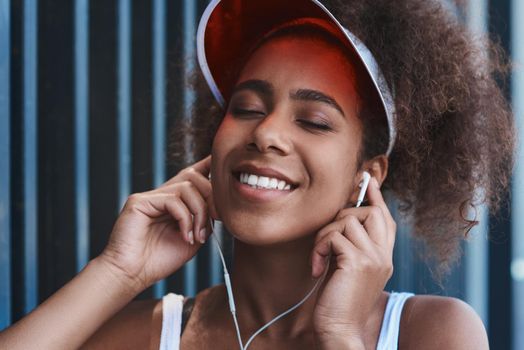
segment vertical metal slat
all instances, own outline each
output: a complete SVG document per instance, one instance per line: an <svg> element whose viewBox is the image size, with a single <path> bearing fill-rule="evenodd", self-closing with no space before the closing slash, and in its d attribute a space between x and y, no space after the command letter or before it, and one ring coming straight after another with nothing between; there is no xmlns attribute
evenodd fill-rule
<svg viewBox="0 0 524 350"><path fill-rule="evenodd" d="M89 257L89 173L88 165L89 153L89 146L88 142L89 128L88 115L89 117L88 74L88 61L89 53L88 49L89 35L88 19L89 17L89 5L88 0L75 0L75 37L74 41L75 99L75 156L76 222L76 237L77 269L79 271L87 264Z"/></svg>
<svg viewBox="0 0 524 350"><path fill-rule="evenodd" d="M24 272L24 312L28 313L36 307L38 298L38 286L37 282L38 270L38 252L37 245L38 241L37 226L38 217L37 196L38 190L37 185L38 173L37 164L38 150L37 129L38 125L37 114L37 24L38 0L25 0L24 4L23 37L23 108L24 128L23 139L24 189Z"/></svg>
<svg viewBox="0 0 524 350"><path fill-rule="evenodd" d="M218 249L216 245L210 243L211 245L209 263L209 269L210 273L209 278L209 286L217 285L218 284L223 283L223 278L224 272ZM217 221L214 223L215 230L213 234L217 236L220 243L224 242L224 231L222 223L223 222ZM211 0L208 1L208 3L212 1Z"/></svg>
<svg viewBox="0 0 524 350"><path fill-rule="evenodd" d="M223 269L222 264L217 246L212 242L207 243L211 245L210 253L209 266L210 275L209 286L217 285L223 282ZM215 229L213 234L217 237L218 241L222 243L224 241L223 238L224 233L223 232L222 222L216 220L214 224L214 229ZM221 244L222 248L225 245Z"/></svg>
<svg viewBox="0 0 524 350"><path fill-rule="evenodd" d="M186 63L184 67L186 82L185 86L188 86L187 82L194 68L194 54L196 26L196 8L197 2L193 0L184 0L183 5L183 59ZM186 296L195 296L197 289L197 261L196 256L184 265L184 292ZM195 99L195 95L190 89L184 88L183 100L184 110L184 114L187 118L191 116L191 110ZM185 155L191 159L193 159L192 154ZM191 142L187 138L185 142ZM187 150L191 149L190 147L186 147Z"/></svg>
<svg viewBox="0 0 524 350"><path fill-rule="evenodd" d="M483 321L487 329L489 320L487 304L489 299L487 293L488 289L489 254L488 249L488 220L487 207L483 206L478 209L477 218L479 224L471 232L472 239L466 244L465 261L465 299L476 311ZM488 18L488 4L487 0L470 0L468 4L467 13L467 25L473 33L482 35L487 32Z"/></svg>
<svg viewBox="0 0 524 350"><path fill-rule="evenodd" d="M524 349L524 238L521 231L524 226L524 215L519 215L518 210L522 211L524 206L524 148L521 141L517 153L516 164L513 181L512 201L512 205L515 215L512 216L512 254L511 271L513 295L513 349ZM518 139L523 140L524 135L524 23L520 16L524 14L524 2L521 0L513 0L511 4L511 21L512 41L511 45L512 59L516 63L512 78L512 90L513 94L512 98L518 133Z"/></svg>
<svg viewBox="0 0 524 350"><path fill-rule="evenodd" d="M10 44L10 0L0 0L0 281L3 281L0 285L0 329L7 327L11 321L11 233L10 188Z"/></svg>
<svg viewBox="0 0 524 350"><path fill-rule="evenodd" d="M489 301L488 305L489 325L488 335L491 349L514 349L512 342L514 338L512 315L515 309L513 305L513 289L515 285L512 280L510 268L513 247L512 236L512 227L519 227L512 224L516 218L520 224L518 212L510 211L510 206L505 204L510 200L510 194L501 193L504 204L495 215L490 215L489 220L490 242L488 246L489 252L489 274L488 295ZM496 36L498 42L505 51L509 52L513 35L510 31L513 19L519 22L523 20L512 16L510 6L512 0L488 0L488 27L491 34ZM502 91L507 98L511 98L511 87L499 80ZM515 199L518 195L513 188L511 198ZM516 185L517 181L513 181L513 185ZM514 179L518 179L517 174Z"/></svg>
<svg viewBox="0 0 524 350"><path fill-rule="evenodd" d="M486 328L489 327L489 321L487 304L488 302L488 277L489 265L488 242L488 220L487 209L484 205L478 208L477 219L479 224L471 230L470 234L472 238L467 242L465 256L465 301L472 306L481 318Z"/></svg>
<svg viewBox="0 0 524 350"><path fill-rule="evenodd" d="M118 192L120 209L124 205L131 190L131 83L131 4L129 0L119 0L118 5L117 17L118 25L118 60L117 64L118 112L118 158L119 162L118 169L118 178L119 188Z"/></svg>
<svg viewBox="0 0 524 350"><path fill-rule="evenodd" d="M153 0L153 28L152 32L153 36L152 40L153 64L152 70L153 70L153 169L153 182L155 188L159 186L165 181L166 167L166 154L165 150L166 144L166 123L165 100L165 75L166 39L166 26L165 28L166 5L165 0ZM158 298L162 297L166 291L166 281L163 280L154 285L154 295Z"/></svg>
<svg viewBox="0 0 524 350"><path fill-rule="evenodd" d="M417 261L414 259L413 248L413 242L410 234L413 229L412 225L399 219L401 216L398 203L390 193L386 193L386 202L391 211L392 214L398 224L396 238L394 254L395 268L396 272L392 281L393 290L415 291L417 287L415 280L417 279L416 270L416 265Z"/></svg>

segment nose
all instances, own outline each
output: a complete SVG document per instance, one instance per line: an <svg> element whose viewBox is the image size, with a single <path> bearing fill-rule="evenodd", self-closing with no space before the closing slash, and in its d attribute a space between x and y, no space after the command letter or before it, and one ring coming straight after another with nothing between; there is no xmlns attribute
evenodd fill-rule
<svg viewBox="0 0 524 350"><path fill-rule="evenodd" d="M277 153L280 155L285 155L289 154L292 148L291 135L291 122L288 116L282 112L274 111L262 119L255 128L252 133L252 141L248 146L248 148L255 148L260 152L264 153L271 152Z"/></svg>

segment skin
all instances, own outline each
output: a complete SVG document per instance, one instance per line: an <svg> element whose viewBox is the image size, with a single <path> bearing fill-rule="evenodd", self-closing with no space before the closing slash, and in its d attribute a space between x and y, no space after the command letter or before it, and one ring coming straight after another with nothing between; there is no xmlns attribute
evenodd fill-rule
<svg viewBox="0 0 524 350"><path fill-rule="evenodd" d="M37 344L42 349L65 349L82 347L88 349L159 349L162 313L162 301L129 302L144 289L182 267L198 250L209 235L208 217L219 218L235 237L233 285L243 341L263 324L301 299L328 267L327 260L331 257L327 274L321 288L296 311L277 322L256 338L249 349L315 348L320 349L375 349L388 295L383 289L392 272L392 255L396 226L381 195L380 186L387 174L387 157L379 156L357 165L357 156L362 140L362 126L358 116L359 102L355 92L358 87L352 65L338 49L320 41L295 38L272 39L256 51L242 71L236 86L251 87L237 90L232 96L224 119L215 138L211 156L184 170L156 190L130 196L116 223L107 248L76 277L28 316L0 334L0 348L25 349ZM487 349L487 337L481 321L471 308L457 299L420 295L409 299L403 311L399 343L401 349ZM217 286L199 293L181 341L182 349L238 349L224 286ZM297 187L289 194L270 201L249 200L235 189L233 170L244 161L276 169L291 179ZM338 103L340 110L327 103L294 98L298 89L316 90L331 97ZM368 205L354 209L363 169L371 173L372 177L367 193ZM243 84L250 81L264 82L272 87L270 94ZM330 130L319 129L309 124L320 122L330 124ZM212 183L206 179L211 171Z"/></svg>
<svg viewBox="0 0 524 350"><path fill-rule="evenodd" d="M314 276L318 278L324 265L322 258L330 253L337 255L332 267L347 268L345 259L359 260L356 244L368 250L384 267L379 276L374 300L358 313L366 313L377 304L377 300L390 271L391 249L394 238L393 220L387 215L392 228L387 232L386 221L381 217L367 221L378 237L383 231L389 240L377 239L386 246L383 253L376 251L357 218L365 222L373 208L383 214L378 207L344 211L344 215L354 215L346 221L340 220L327 227L344 206L354 204L361 175L357 166L357 157L362 138L362 127L357 115L358 104L352 67L338 50L319 42L306 41L311 47L304 45L304 40L275 40L260 48L250 59L239 78L237 87L250 82L261 81L271 86L272 93L254 88L242 89L233 94L225 117L217 133L213 147L213 165L212 169L214 196L218 213L226 226L236 238L233 282L239 310L247 310L238 316L247 336L306 294L312 287L310 259L313 255ZM267 330L266 337L281 337L287 334L313 334L326 331L333 338L332 330L344 324L339 337L360 332L360 320L337 320L334 325L332 314L338 309L355 310L351 302L335 305L326 301L335 295L345 294L342 285L356 285L361 283L336 270L325 287L323 295L317 302L312 298L290 324L284 320ZM278 169L298 186L293 192L281 199L264 203L247 201L234 189L232 172L237 164L247 159L260 167L266 166ZM300 89L319 91L333 98L340 105L342 112L325 103L299 100L292 97ZM373 168L372 174L383 179L387 162L381 157L365 163L365 169ZM342 231L347 221L356 227L353 247ZM329 124L330 130L326 131L313 127L305 122ZM271 59L278 51L280 57L278 66ZM354 257L345 256L348 249L355 249ZM376 181L373 181L373 193L378 193ZM267 286L279 286L268 290Z"/></svg>

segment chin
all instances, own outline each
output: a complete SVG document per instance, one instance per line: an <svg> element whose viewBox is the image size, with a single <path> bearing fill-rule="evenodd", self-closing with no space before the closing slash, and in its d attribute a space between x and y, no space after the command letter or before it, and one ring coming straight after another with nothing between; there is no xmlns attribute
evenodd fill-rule
<svg viewBox="0 0 524 350"><path fill-rule="evenodd" d="M296 227L288 220L281 221L273 217L255 220L251 219L239 220L238 217L236 219L228 220L224 218L223 224L230 234L236 239L246 244L258 246L266 246L282 244L298 240L302 238L309 237L314 231L304 229L304 227Z"/></svg>

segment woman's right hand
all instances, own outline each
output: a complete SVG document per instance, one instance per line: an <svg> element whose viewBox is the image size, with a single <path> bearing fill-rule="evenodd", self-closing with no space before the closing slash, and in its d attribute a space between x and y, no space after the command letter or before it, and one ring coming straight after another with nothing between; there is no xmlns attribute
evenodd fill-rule
<svg viewBox="0 0 524 350"><path fill-rule="evenodd" d="M208 179L211 161L211 155L183 170L158 188L151 191L134 194L129 197L115 224L108 243L99 258L130 282L131 286L137 293L173 273L193 257L211 233L209 217L217 218L213 200L211 183Z"/></svg>

